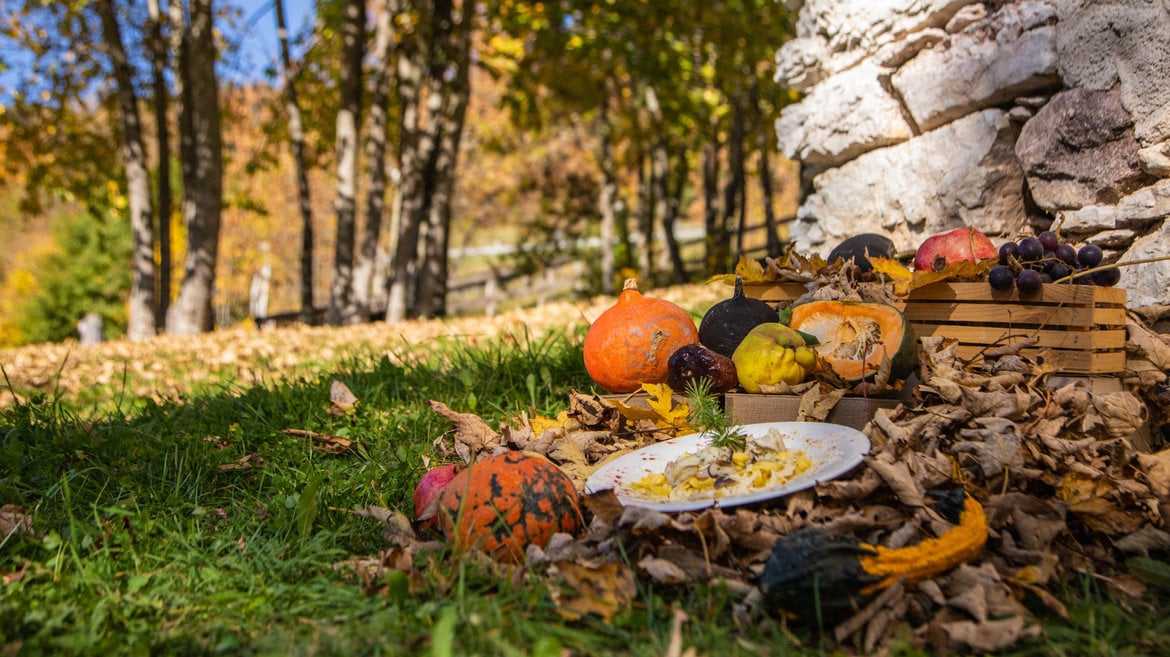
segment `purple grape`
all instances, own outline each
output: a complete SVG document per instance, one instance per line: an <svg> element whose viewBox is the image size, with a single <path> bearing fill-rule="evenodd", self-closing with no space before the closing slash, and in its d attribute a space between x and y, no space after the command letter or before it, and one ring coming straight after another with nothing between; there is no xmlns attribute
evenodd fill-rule
<svg viewBox="0 0 1170 657"><path fill-rule="evenodd" d="M1040 260L1044 255L1044 247L1036 237L1027 237L1020 241L1018 247L1018 252L1020 260L1027 262L1032 262Z"/></svg>
<svg viewBox="0 0 1170 657"><path fill-rule="evenodd" d="M1018 244L1015 242L1004 242L999 248L999 263L1002 265L1007 265L1010 263L1010 259L1018 259Z"/></svg>
<svg viewBox="0 0 1170 657"><path fill-rule="evenodd" d="M1090 244L1080 248L1077 255L1077 260L1080 265L1086 268L1093 268L1098 266L1102 262L1103 256L1103 252L1101 248L1095 245Z"/></svg>
<svg viewBox="0 0 1170 657"><path fill-rule="evenodd" d="M1071 245L1066 243L1063 243L1058 245L1055 251L1056 257L1064 263L1070 266L1075 266L1077 263L1077 249Z"/></svg>
<svg viewBox="0 0 1170 657"><path fill-rule="evenodd" d="M1043 280L1041 273L1035 270L1025 269L1018 275L1016 283L1018 289L1021 295L1034 295L1040 292L1042 288Z"/></svg>
<svg viewBox="0 0 1170 657"><path fill-rule="evenodd" d="M1005 265L1000 265L991 269L988 275L988 282L992 289L999 290L1009 290L1015 285L1015 276L1011 268Z"/></svg>
<svg viewBox="0 0 1170 657"><path fill-rule="evenodd" d="M1071 275L1072 271L1068 265L1062 262L1056 262L1049 266L1048 273L1054 281L1057 281Z"/></svg>
<svg viewBox="0 0 1170 657"><path fill-rule="evenodd" d="M1099 286L1107 287L1111 287L1115 285L1120 281L1121 275L1120 269L1115 267L1113 268L1100 270L1092 274L1093 283Z"/></svg>
<svg viewBox="0 0 1170 657"><path fill-rule="evenodd" d="M1059 239L1056 233L1052 231L1045 231L1039 234L1038 239L1045 250L1050 251L1055 251L1059 243Z"/></svg>

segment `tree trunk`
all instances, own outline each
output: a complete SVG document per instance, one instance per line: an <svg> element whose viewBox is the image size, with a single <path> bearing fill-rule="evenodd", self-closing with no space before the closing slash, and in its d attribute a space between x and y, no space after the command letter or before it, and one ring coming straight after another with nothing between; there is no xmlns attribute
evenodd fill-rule
<svg viewBox="0 0 1170 657"><path fill-rule="evenodd" d="M678 152L677 161L673 169L663 174L665 181L663 192L663 202L664 210L663 227L666 252L669 257L669 267L675 283L680 284L685 283L688 277L680 246L675 231L687 179L689 175L689 168L686 151ZM669 158L664 154L664 166L669 166ZM672 186L671 180L670 173L674 173Z"/></svg>
<svg viewBox="0 0 1170 657"><path fill-rule="evenodd" d="M648 157L643 153L636 158L637 172L637 205L635 223L635 241L638 245L636 262L639 276L645 281L653 285L655 278L655 273L653 269L653 256L654 238L653 234L654 218L652 210L653 202L653 191L647 171L648 165Z"/></svg>
<svg viewBox="0 0 1170 657"><path fill-rule="evenodd" d="M345 5L343 26L344 56L340 74L340 106L336 123L337 193L334 205L336 213L336 240L328 322L333 325L355 323L360 319L354 302L353 273L356 224L356 205L358 158L362 96L362 62L364 54L365 0L348 0Z"/></svg>
<svg viewBox="0 0 1170 657"><path fill-rule="evenodd" d="M429 187L432 197L428 203L426 256L420 268L419 314L423 316L442 316L446 314L446 302L450 222L459 152L470 93L470 46L475 2L464 0L456 7L451 7L449 30L439 48L444 51L445 67L435 67L440 79L450 81L440 86L443 99L443 108L439 118L439 137L432 162L433 182Z"/></svg>
<svg viewBox="0 0 1170 657"><path fill-rule="evenodd" d="M600 269L602 292L608 295L614 294L617 288L616 271L616 253L618 245L616 219L617 184L612 143L612 127L609 122L608 109L608 97L601 104L598 118L599 148L598 160L602 176L602 183L599 193L599 210L601 215L600 232L601 247L600 262Z"/></svg>
<svg viewBox="0 0 1170 657"><path fill-rule="evenodd" d="M426 55L425 40L419 33L420 25L411 22L413 3L405 1L402 16L405 27L400 43L396 67L397 94L400 110L399 141L399 184L396 191L393 212L398 224L394 233L393 261L391 267L392 275L387 287L387 306L386 321L392 323L407 319L412 303L414 265L420 230L420 214L417 209L421 196L421 173L418 169L418 157L420 134L420 103L422 75Z"/></svg>
<svg viewBox="0 0 1170 657"><path fill-rule="evenodd" d="M391 47L394 40L394 17L398 14L397 0L382 0L377 14L371 103L366 142L367 163L369 174L365 219L354 275L354 298L359 314L368 320L377 296L375 288L379 239L382 229L387 181L387 171L385 159L388 122Z"/></svg>
<svg viewBox="0 0 1170 657"><path fill-rule="evenodd" d="M154 250L152 198L148 166L132 70L124 46L113 0L98 0L95 5L101 20L104 43L111 61L119 99L122 139L121 148L126 177L128 202L133 236L132 280L128 311L127 337L131 340L143 340L154 336L156 332L154 310Z"/></svg>
<svg viewBox="0 0 1170 657"><path fill-rule="evenodd" d="M777 218L774 207L774 195L772 185L772 173L770 163L770 151L772 146L769 142L767 130L760 130L759 135L759 155L760 159L759 168L760 186L764 213L766 236L766 247L768 255L777 256L782 250Z"/></svg>
<svg viewBox="0 0 1170 657"><path fill-rule="evenodd" d="M717 201L720 172L720 149L718 141L718 130L712 125L711 138L703 147L702 160L705 241L706 253L705 261L706 273L710 275L727 270L728 236L725 229L720 222L720 214Z"/></svg>
<svg viewBox="0 0 1170 657"><path fill-rule="evenodd" d="M728 236L732 226L740 215L742 204L744 181L743 145L744 137L744 111L742 98L737 93L733 101L732 126L728 141L728 178L723 189L723 215L721 220L723 233ZM736 251L743 251L743 237L742 224L736 232Z"/></svg>
<svg viewBox="0 0 1170 657"><path fill-rule="evenodd" d="M303 323L311 325L315 323L314 284L314 238L313 217L307 165L305 156L306 142L302 118L292 66L283 0L274 0L275 11L282 69L286 110L288 114L290 146L296 178L301 219L302 241L300 259L300 319Z"/></svg>
<svg viewBox="0 0 1170 657"><path fill-rule="evenodd" d="M163 11L158 0L148 0L149 27L148 42L151 55L152 83L156 144L158 155L157 184L158 190L157 235L159 258L156 271L155 308L155 331L165 326L171 295L172 254L171 223L173 208L170 174L171 156L168 109L169 92L166 80L169 58L163 31L167 13Z"/></svg>
<svg viewBox="0 0 1170 657"><path fill-rule="evenodd" d="M183 217L187 232L187 251L179 294L168 317L168 333L176 335L193 335L213 328L212 304L218 251L219 231L222 207L222 140L218 99L218 84L214 67L217 54L214 37L212 0L191 0L189 21L182 20L172 29L183 30L176 77L180 86L180 157L184 184Z"/></svg>

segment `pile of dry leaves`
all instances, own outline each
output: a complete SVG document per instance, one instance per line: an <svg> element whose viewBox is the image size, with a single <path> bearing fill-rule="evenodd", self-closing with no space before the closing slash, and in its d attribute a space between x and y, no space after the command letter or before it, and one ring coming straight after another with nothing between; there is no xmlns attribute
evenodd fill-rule
<svg viewBox="0 0 1170 657"><path fill-rule="evenodd" d="M883 645L898 627L908 627L917 644L942 652L998 650L1044 631L1032 610L1044 605L1054 614L1065 614L1053 585L1088 572L1129 604L1142 605L1143 583L1124 568L1126 557L1170 548L1170 450L1150 450L1148 429L1165 423L1170 346L1135 320L1130 326L1128 389L1102 394L1080 382L1054 387L1040 357L1033 361L1020 355L1027 342L988 351L975 361L960 361L948 340L922 340L919 381L912 400L893 410L881 409L864 429L873 446L863 464L847 475L804 492L755 506L672 514L621 506L609 490L583 498L589 525L580 536L559 535L544 549L530 548L523 576L545 576L565 617L594 614L607 618L631 604L639 578L676 586L717 582L741 597L736 621L781 614L767 607L757 582L776 539L803 527L816 525L896 548L942 533L948 527L926 502L930 490L958 484L985 506L991 535L979 556L940 576L909 586L894 584L829 632L838 645L867 653ZM557 419L521 417L495 431L475 415L454 412L438 401L431 406L451 421L455 431L436 446L467 461L501 450L528 450L547 455L581 485L598 466L619 455L686 430L684 409L670 399L668 390L652 389L648 409L584 393L572 395L570 410ZM406 517L387 510L367 510L386 522L384 534L393 546L374 559L357 559L348 564L374 583L387 568L413 572L414 555L435 546L418 538Z"/></svg>

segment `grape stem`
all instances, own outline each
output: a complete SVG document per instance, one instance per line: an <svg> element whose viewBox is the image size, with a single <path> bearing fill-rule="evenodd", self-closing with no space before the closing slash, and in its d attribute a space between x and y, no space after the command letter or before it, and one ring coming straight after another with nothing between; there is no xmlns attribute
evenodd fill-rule
<svg viewBox="0 0 1170 657"><path fill-rule="evenodd" d="M1170 260L1170 256L1163 256L1161 257L1114 263L1097 267L1073 272L1069 275L1053 281L1053 284L1057 284L1100 271L1134 265L1146 264Z"/></svg>

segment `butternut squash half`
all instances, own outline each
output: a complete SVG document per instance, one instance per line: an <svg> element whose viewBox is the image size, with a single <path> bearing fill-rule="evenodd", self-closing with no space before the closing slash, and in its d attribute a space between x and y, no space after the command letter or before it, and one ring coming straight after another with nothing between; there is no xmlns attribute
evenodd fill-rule
<svg viewBox="0 0 1170 657"><path fill-rule="evenodd" d="M910 324L898 309L886 304L843 301L813 301L793 306L790 324L791 328L816 336L819 342L816 349L821 359L827 363L838 377L849 382L858 382L872 377L882 367L883 358L891 361L891 379L905 378L913 370L917 359L916 338Z"/></svg>

